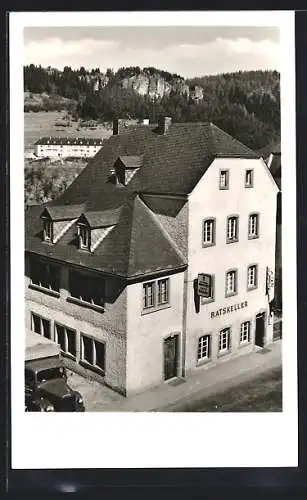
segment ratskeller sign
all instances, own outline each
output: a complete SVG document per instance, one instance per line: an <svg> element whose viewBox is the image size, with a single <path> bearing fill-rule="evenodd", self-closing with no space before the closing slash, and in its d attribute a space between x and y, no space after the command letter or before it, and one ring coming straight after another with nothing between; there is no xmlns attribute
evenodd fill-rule
<svg viewBox="0 0 307 500"><path fill-rule="evenodd" d="M246 301L239 303L229 306L223 307L215 311L212 311L210 314L211 319L236 311L240 309L242 309L248 306L248 302Z"/></svg>

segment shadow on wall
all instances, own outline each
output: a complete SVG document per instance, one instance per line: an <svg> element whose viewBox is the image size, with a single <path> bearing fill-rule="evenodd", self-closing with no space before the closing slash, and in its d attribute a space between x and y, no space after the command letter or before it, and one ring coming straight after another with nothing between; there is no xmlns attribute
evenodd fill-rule
<svg viewBox="0 0 307 500"><path fill-rule="evenodd" d="M200 309L200 297L198 293L198 280L196 277L193 282L194 296L194 300L195 312L198 313L199 313Z"/></svg>

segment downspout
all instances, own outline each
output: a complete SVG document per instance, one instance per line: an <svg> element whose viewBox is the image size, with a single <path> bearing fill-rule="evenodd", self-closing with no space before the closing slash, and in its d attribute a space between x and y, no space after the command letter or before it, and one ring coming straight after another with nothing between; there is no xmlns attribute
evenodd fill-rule
<svg viewBox="0 0 307 500"><path fill-rule="evenodd" d="M182 377L184 378L186 374L185 360L186 358L186 345L187 317L187 308L188 286L188 267L184 272L184 277L183 298L183 308L182 329L182 360L181 364L182 368Z"/></svg>
<svg viewBox="0 0 307 500"><path fill-rule="evenodd" d="M189 271L189 201L188 199L187 208L187 233L186 237L187 259L188 266L184 272L183 298L183 305L182 328L182 353L181 370L183 379L186 375L186 349L187 327L187 320L188 298L188 289L189 283L188 279Z"/></svg>

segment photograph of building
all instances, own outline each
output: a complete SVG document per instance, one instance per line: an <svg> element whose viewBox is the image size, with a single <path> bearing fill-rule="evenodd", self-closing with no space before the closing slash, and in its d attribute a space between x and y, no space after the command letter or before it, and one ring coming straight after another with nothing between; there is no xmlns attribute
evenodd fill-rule
<svg viewBox="0 0 307 500"><path fill-rule="evenodd" d="M75 165L41 165L39 170L29 166L26 181L32 202L25 204L25 335L32 350L25 355L27 411L183 411L232 411L281 411L282 266L281 261L281 162L279 74L274 67L279 35L257 27L237 29L256 44L266 36L271 36L272 60L261 70L263 54L249 68L243 55L239 66L236 52L233 60L238 72L226 71L218 28L212 28L212 39L220 59L213 74L188 77L147 66L118 66L117 72L106 65L104 77L106 84L93 92L88 69L66 66L48 73L49 85L74 106L74 121L93 120L109 132L105 139L45 136L33 143L36 157L85 157L89 160L73 175ZM264 387L261 401L254 399L252 386L245 386L252 401L244 406L223 403L222 389L234 388L245 382L266 386L260 376L269 376L275 392L271 400ZM39 70L33 64L26 67L25 89L33 93L40 88ZM205 36L200 28L181 32L193 43ZM231 52L230 40L244 40L225 28L225 47ZM192 60L184 55L181 64L192 70ZM37 200L31 190L36 181L39 186ZM164 37L175 36L171 28L164 28ZM29 33L29 40L37 35L34 28ZM136 34L129 32L131 47ZM210 407L209 395L216 398ZM196 404L196 394L202 403Z"/></svg>
<svg viewBox="0 0 307 500"><path fill-rule="evenodd" d="M172 123L170 117L162 117L158 125L140 125L121 132L115 127L116 134L109 139L101 151L63 195L45 206L29 207L26 213L26 314L27 328L60 344L67 363L83 374L92 372L109 386L127 396L173 378L185 376L197 370L204 370L231 357L241 355L271 343L273 334L273 313L270 307L274 292L275 247L276 213L278 188L264 159L211 123Z"/></svg>

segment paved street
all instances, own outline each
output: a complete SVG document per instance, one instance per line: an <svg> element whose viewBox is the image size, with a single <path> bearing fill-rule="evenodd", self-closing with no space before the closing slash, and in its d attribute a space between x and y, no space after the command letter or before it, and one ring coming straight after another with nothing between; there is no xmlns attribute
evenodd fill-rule
<svg viewBox="0 0 307 500"><path fill-rule="evenodd" d="M207 371L202 371L184 380L179 379L174 383L164 383L145 392L136 395L130 398L125 398L97 382L87 380L76 374L71 374L69 378L69 384L83 395L87 411L157 411L161 412L178 411L185 411L186 405L196 404L197 408L199 401L201 406L203 400L211 396L250 381L281 366L281 341L276 341L268 348L257 350L250 354L232 359Z"/></svg>
<svg viewBox="0 0 307 500"><path fill-rule="evenodd" d="M180 402L172 406L172 411L177 412L272 412L278 412L282 411L282 371L281 367L260 375L256 378L232 388L228 388L226 391L220 392L208 397L202 395L197 398L197 396L192 397L190 402L184 403Z"/></svg>

